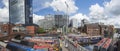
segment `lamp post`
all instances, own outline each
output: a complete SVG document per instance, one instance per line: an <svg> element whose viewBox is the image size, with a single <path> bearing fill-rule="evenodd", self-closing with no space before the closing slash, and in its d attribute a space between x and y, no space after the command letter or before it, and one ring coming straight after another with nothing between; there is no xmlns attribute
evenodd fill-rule
<svg viewBox="0 0 120 51"><path fill-rule="evenodd" d="M65 0L65 3L67 7L66 14L67 20L66 31L66 35L68 33L68 29L69 17L69 13L68 12L69 6Z"/></svg>
<svg viewBox="0 0 120 51"><path fill-rule="evenodd" d="M10 29L11 30L10 26L11 28L10 24L11 24L10 12L9 10L9 18L8 29L8 34L12 34L11 33ZM10 0L9 1L9 6L10 4ZM9 8L10 10L10 5Z"/></svg>

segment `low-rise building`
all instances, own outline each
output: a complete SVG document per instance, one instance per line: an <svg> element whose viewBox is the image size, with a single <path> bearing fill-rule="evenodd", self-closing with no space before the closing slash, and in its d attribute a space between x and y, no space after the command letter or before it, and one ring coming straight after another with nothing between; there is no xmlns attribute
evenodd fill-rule
<svg viewBox="0 0 120 51"><path fill-rule="evenodd" d="M26 28L22 25L24 24L17 24L13 27L12 28L12 32L17 32L26 33Z"/></svg>
<svg viewBox="0 0 120 51"><path fill-rule="evenodd" d="M100 28L98 24L85 24L84 28L84 32L91 36L101 35L100 34Z"/></svg>
<svg viewBox="0 0 120 51"><path fill-rule="evenodd" d="M34 24L32 25L26 25L26 30L27 34L36 34L39 26Z"/></svg>
<svg viewBox="0 0 120 51"><path fill-rule="evenodd" d="M0 25L0 31L1 29L0 34L4 35L8 35L16 33L20 33L29 34L36 34L36 32L38 28L38 26L34 24L30 25L18 24L7 24L9 23Z"/></svg>
<svg viewBox="0 0 120 51"><path fill-rule="evenodd" d="M92 23L90 24L86 24L82 27L80 27L79 31L80 29L80 31L87 34L91 36L101 35L102 36L108 36L106 37L110 36L109 37L113 36L114 32L114 26L112 25L103 25L96 23ZM81 30L82 28L82 31Z"/></svg>
<svg viewBox="0 0 120 51"><path fill-rule="evenodd" d="M13 33L12 32L12 27L15 25L11 24L7 24L9 23L1 25L1 34L5 34L5 35Z"/></svg>

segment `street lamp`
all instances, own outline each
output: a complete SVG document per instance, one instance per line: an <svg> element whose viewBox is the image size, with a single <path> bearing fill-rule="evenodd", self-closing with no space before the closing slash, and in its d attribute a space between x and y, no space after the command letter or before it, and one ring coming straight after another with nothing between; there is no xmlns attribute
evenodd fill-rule
<svg viewBox="0 0 120 51"><path fill-rule="evenodd" d="M69 13L68 12L69 6L65 0L65 3L67 7L66 15L67 19L66 31L66 35L68 33L68 29L69 17Z"/></svg>

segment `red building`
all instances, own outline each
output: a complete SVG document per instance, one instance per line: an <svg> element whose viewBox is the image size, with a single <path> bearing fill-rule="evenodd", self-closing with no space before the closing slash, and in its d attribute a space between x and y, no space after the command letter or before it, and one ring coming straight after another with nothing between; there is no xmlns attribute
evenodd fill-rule
<svg viewBox="0 0 120 51"><path fill-rule="evenodd" d="M1 25L1 34L11 34L12 32L12 27L15 25L11 24L5 24Z"/></svg>
<svg viewBox="0 0 120 51"><path fill-rule="evenodd" d="M29 34L36 34L37 30L38 30L38 26L34 25L29 25L27 26L26 27L26 32Z"/></svg>

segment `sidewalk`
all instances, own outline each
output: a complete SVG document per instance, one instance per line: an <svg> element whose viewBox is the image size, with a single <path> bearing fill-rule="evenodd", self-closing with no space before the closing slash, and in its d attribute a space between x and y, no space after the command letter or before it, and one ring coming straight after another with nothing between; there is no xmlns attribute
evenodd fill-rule
<svg viewBox="0 0 120 51"><path fill-rule="evenodd" d="M63 42L62 41L61 39L60 42L60 46L62 47L62 51L68 51L64 46Z"/></svg>

